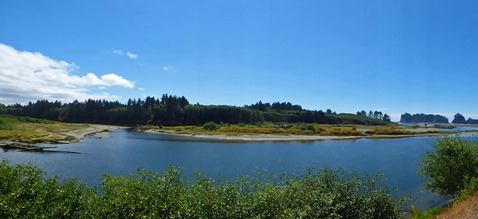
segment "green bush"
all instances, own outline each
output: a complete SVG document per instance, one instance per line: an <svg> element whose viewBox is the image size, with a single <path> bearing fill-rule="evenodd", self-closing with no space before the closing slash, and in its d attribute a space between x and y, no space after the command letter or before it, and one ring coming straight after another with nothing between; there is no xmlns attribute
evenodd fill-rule
<svg viewBox="0 0 478 219"><path fill-rule="evenodd" d="M17 117L17 120L22 122L31 123L47 124L51 124L55 123L54 121L46 120L47 119L42 119L27 117Z"/></svg>
<svg viewBox="0 0 478 219"><path fill-rule="evenodd" d="M474 195L478 192L478 179L477 177L467 178L469 177L465 178L465 184L464 188L459 191L459 200L464 200Z"/></svg>
<svg viewBox="0 0 478 219"><path fill-rule="evenodd" d="M56 177L45 179L45 173L38 168L31 165L19 165L11 166L8 161L4 160L0 163L0 218L77 218L83 209L83 204L82 200L86 190L85 186L76 180L71 180L60 183Z"/></svg>
<svg viewBox="0 0 478 219"><path fill-rule="evenodd" d="M0 118L0 130L12 130L13 128L12 124L6 121L2 121Z"/></svg>
<svg viewBox="0 0 478 219"><path fill-rule="evenodd" d="M445 196L454 197L458 195L459 191L464 189L471 179L478 177L478 143L472 141L468 139L462 138L455 136L447 136L439 139L435 145L433 151L427 153L421 165L419 175L427 177L426 186L432 191Z"/></svg>
<svg viewBox="0 0 478 219"><path fill-rule="evenodd" d="M214 122L206 122L203 126L203 128L204 130L213 131L217 130L220 126Z"/></svg>
<svg viewBox="0 0 478 219"><path fill-rule="evenodd" d="M303 131L307 130L310 131L314 132L315 130L315 126L312 124L302 124L298 126L299 129Z"/></svg>
<svg viewBox="0 0 478 219"><path fill-rule="evenodd" d="M415 208L413 205L411 209L412 213L411 219L436 219L439 214L445 210L445 207L441 206L429 209L425 211L420 211Z"/></svg>
<svg viewBox="0 0 478 219"><path fill-rule="evenodd" d="M107 175L103 177L102 182L96 189L87 188L76 180L72 180L61 183L56 178L44 179L46 173L30 165L21 165L11 166L4 160L0 166L0 218L402 218L404 199L392 198L388 189L384 186L380 174L373 178L359 176L355 174L348 174L342 171L322 170L310 170L307 174L300 176L293 175L245 177L241 176L236 180L222 179L217 181L197 172L194 180L182 180L180 169L171 167L162 174L140 170L128 177L120 176L112 177Z"/></svg>

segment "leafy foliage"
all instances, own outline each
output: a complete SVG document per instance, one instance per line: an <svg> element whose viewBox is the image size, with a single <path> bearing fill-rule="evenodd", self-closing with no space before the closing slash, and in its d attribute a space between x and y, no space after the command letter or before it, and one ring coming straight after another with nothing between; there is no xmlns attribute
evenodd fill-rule
<svg viewBox="0 0 478 219"><path fill-rule="evenodd" d="M342 123L349 124L371 125L385 125L390 124L389 121L386 121L378 119L368 117L358 116L353 114L349 114L343 113L344 114L331 115L327 115L331 118L335 120L341 122L337 122L338 124Z"/></svg>
<svg viewBox="0 0 478 219"><path fill-rule="evenodd" d="M459 200L464 200L474 195L478 192L478 177L471 177L473 178L466 177L465 180L465 186L459 192Z"/></svg>
<svg viewBox="0 0 478 219"><path fill-rule="evenodd" d="M194 180L182 180L180 169L171 167L162 174L140 170L128 177L120 176L112 177L107 175L103 177L103 182L95 189L86 187L75 179L59 183L56 177L45 179L45 173L30 165L11 165L5 160L0 165L0 218L7 218L401 218L404 199L391 198L389 190L383 186L380 174L373 178L359 176L355 174L347 174L342 171L322 170L311 170L304 176L286 175L272 175L253 177L240 177L234 181L223 179L217 181L197 172Z"/></svg>
<svg viewBox="0 0 478 219"><path fill-rule="evenodd" d="M467 184L476 188L475 182L469 181L472 179L478 177L478 143L467 139L454 136L446 136L438 140L433 151L427 153L422 163L419 175L427 177L426 186L432 191L444 195L453 197L457 195L460 190L464 189Z"/></svg>
<svg viewBox="0 0 478 219"><path fill-rule="evenodd" d="M20 165L12 166L4 159L0 164L0 218L73 218L78 217L82 209L83 198L87 191L85 186L76 180L71 180L60 183L56 177L48 179L44 179L45 173L36 167L29 165Z"/></svg>
<svg viewBox="0 0 478 219"><path fill-rule="evenodd" d="M412 206L412 215L411 219L436 219L438 215L444 211L446 209L442 206L440 206L433 208L429 209L425 211L420 211L415 208L415 206Z"/></svg>
<svg viewBox="0 0 478 219"><path fill-rule="evenodd" d="M207 122L203 125L203 129L210 131L214 131L218 129L219 127L219 125L214 122Z"/></svg>

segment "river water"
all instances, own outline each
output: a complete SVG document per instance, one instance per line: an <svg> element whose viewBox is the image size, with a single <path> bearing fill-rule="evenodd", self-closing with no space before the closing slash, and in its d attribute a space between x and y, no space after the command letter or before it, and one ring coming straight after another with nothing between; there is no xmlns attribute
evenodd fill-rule
<svg viewBox="0 0 478 219"><path fill-rule="evenodd" d="M289 142L227 142L215 141L120 130L111 131L108 137L101 139L88 137L79 143L58 146L58 150L79 152L79 154L63 153L6 151L0 149L0 158L8 158L11 163L32 163L47 171L50 176L56 175L67 179L76 177L92 186L98 185L100 178L106 172L112 175L128 175L134 172L139 168L162 172L171 164L177 167L182 167L185 177L191 178L194 170L198 170L214 178L222 176L234 179L239 175L251 175L272 172L279 174L284 173L303 173L308 168L321 168L326 167L334 169L340 168L348 172L356 172L362 175L374 176L377 172L384 173L388 187L398 187L400 194L407 193L412 195L413 199L410 203L422 209L442 204L446 199L433 194L422 191L423 178L417 176L420 161L426 153L432 149L437 137L428 137L388 139L328 140L304 142L293 141Z"/></svg>

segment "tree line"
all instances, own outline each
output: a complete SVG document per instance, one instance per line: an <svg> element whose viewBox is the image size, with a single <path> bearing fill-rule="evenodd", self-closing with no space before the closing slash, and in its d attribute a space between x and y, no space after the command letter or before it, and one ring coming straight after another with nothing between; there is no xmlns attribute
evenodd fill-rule
<svg viewBox="0 0 478 219"><path fill-rule="evenodd" d="M126 104L117 101L97 100L90 99L82 102L76 100L70 103L62 103L58 101L51 102L47 100L41 100L23 105L19 104L7 105L0 104L0 114L6 114L46 119L65 122L80 123L89 123L123 125L137 125L148 124L162 126L191 125L202 125L207 122L237 124L241 123L254 124L267 122L305 123L338 124L347 122L329 108L326 112L314 110L305 110L301 106L286 102L264 103L260 102L242 107L235 106L190 104L185 96L178 96L165 94L160 98L150 97L134 99L129 99ZM386 120L387 116L382 116L381 111L379 116L374 116L367 120L355 119L353 123L364 124L372 124L379 123L374 120Z"/></svg>
<svg viewBox="0 0 478 219"><path fill-rule="evenodd" d="M381 120L389 122L391 121L391 117L387 114L384 114L380 111L375 111L373 112L370 110L367 115L367 112L364 110L356 112L356 115L364 117L366 117L374 119Z"/></svg>

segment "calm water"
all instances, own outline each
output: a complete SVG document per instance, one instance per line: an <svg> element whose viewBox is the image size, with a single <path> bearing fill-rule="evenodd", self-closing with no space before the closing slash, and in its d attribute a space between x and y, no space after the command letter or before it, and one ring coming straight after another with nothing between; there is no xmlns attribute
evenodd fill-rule
<svg viewBox="0 0 478 219"><path fill-rule="evenodd" d="M341 168L349 172L357 172L363 175L374 175L378 172L384 173L387 185L393 187L398 186L400 193L409 193L415 198L411 203L422 209L442 203L444 199L430 193L422 192L423 179L417 176L420 161L425 153L432 149L435 138L431 137L375 140L368 139L352 140L334 140L307 142L264 142L242 143L211 141L127 131L123 130L117 130L110 133L109 137L101 139L87 138L79 143L59 146L59 150L80 152L81 154L23 152L0 150L0 158L7 158L13 163L33 163L52 175L57 175L63 178L70 178L77 177L91 185L97 185L102 174L108 171L111 175L130 174L140 168L149 170L162 171L166 169L168 165L182 166L185 177L191 177L194 170L200 170L212 177L223 176L235 179L239 175L252 175L258 172L272 172L279 173L289 172L302 173L308 167L316 168L327 167L335 169Z"/></svg>

